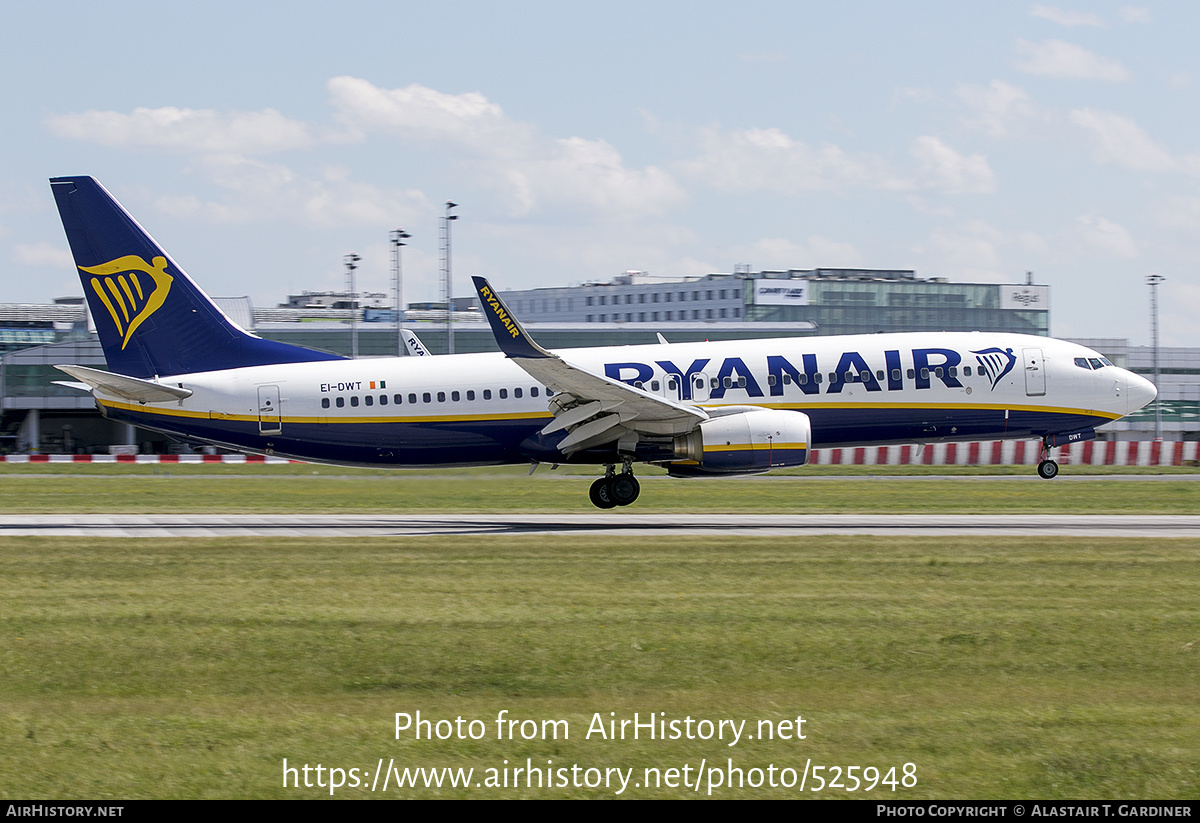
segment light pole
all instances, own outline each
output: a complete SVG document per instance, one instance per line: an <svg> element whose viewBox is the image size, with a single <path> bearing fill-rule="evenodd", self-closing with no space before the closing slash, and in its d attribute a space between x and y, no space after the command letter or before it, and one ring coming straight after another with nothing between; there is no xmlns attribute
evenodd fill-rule
<svg viewBox="0 0 1200 823"><path fill-rule="evenodd" d="M1160 387L1159 344L1157 286L1167 278L1159 274L1153 273L1147 276L1146 281L1150 287L1151 328L1153 352L1153 364L1156 388ZM1155 440L1162 441L1161 398L1161 390L1155 400Z"/></svg>
<svg viewBox="0 0 1200 823"><path fill-rule="evenodd" d="M354 272L361 258L356 254L350 253L344 256L344 264L346 269L347 287L350 296L351 314L351 358L355 359L358 355L358 349L357 332L355 312L357 307Z"/></svg>
<svg viewBox="0 0 1200 823"><path fill-rule="evenodd" d="M396 310L397 356L403 356L405 348L401 332L403 321L402 283L401 254L401 247L406 245L403 241L411 236L400 227L390 233L390 238L393 248L393 282L395 297Z"/></svg>
<svg viewBox="0 0 1200 823"><path fill-rule="evenodd" d="M458 219L457 215L452 215L449 211L458 205L448 200L445 205L445 214L441 221L442 247L443 286L446 303L447 343L447 354L454 354L454 347L452 299L451 256L451 242L450 221Z"/></svg>

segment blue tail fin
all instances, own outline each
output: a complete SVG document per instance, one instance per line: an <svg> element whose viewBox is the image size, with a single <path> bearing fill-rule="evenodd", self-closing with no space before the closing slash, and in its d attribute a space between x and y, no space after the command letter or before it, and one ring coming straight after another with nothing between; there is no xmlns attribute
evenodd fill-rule
<svg viewBox="0 0 1200 823"><path fill-rule="evenodd" d="M235 325L94 178L83 176L54 178L50 182L109 368L117 373L142 378L262 365L343 359L335 355L258 338Z"/></svg>

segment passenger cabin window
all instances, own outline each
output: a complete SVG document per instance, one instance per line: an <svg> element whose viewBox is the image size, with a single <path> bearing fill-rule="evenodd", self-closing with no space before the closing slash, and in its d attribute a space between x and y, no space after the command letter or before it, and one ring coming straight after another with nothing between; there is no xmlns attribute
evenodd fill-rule
<svg viewBox="0 0 1200 823"><path fill-rule="evenodd" d="M342 409L345 405L345 398L338 396L335 401L337 407Z"/></svg>
<svg viewBox="0 0 1200 823"><path fill-rule="evenodd" d="M364 401L366 406L372 406L374 401L372 396L368 395L364 397Z"/></svg>
<svg viewBox="0 0 1200 823"><path fill-rule="evenodd" d="M506 388L500 389L498 394L500 399L507 399L508 393Z"/></svg>
<svg viewBox="0 0 1200 823"><path fill-rule="evenodd" d="M330 400L327 396L321 399L321 406L326 409L330 408Z"/></svg>
<svg viewBox="0 0 1200 823"><path fill-rule="evenodd" d="M417 404L417 395L414 393L410 393L408 396L408 404Z"/></svg>
<svg viewBox="0 0 1200 823"><path fill-rule="evenodd" d="M489 389L484 389L482 395L484 400L490 400L492 397L492 391Z"/></svg>
<svg viewBox="0 0 1200 823"><path fill-rule="evenodd" d="M519 387L514 389L514 398L521 398L523 395L523 390Z"/></svg>
<svg viewBox="0 0 1200 823"><path fill-rule="evenodd" d="M359 403L359 398L356 396L352 396L350 399L350 405L353 407L358 407Z"/></svg>

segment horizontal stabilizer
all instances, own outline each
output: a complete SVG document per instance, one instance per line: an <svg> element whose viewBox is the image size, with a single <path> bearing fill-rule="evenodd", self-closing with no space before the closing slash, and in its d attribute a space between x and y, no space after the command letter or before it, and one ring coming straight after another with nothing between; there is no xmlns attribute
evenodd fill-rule
<svg viewBox="0 0 1200 823"><path fill-rule="evenodd" d="M51 381L52 384L84 392L91 393L92 387L82 382L66 381Z"/></svg>
<svg viewBox="0 0 1200 823"><path fill-rule="evenodd" d="M191 390L76 365L56 365L55 367L82 382L92 389L99 389L126 399L139 402L170 402L184 399L194 394Z"/></svg>

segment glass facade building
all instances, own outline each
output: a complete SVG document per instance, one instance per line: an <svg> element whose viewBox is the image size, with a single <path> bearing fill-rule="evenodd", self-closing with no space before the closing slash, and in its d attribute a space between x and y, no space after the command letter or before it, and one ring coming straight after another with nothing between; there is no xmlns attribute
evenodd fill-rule
<svg viewBox="0 0 1200 823"><path fill-rule="evenodd" d="M591 283L578 286L501 292L508 305L523 321L575 324L623 323L630 324L652 323L667 328L676 323L811 323L820 335L938 331L1000 331L1049 336L1049 288L1043 285L953 283L941 278L920 279L910 270L817 269L713 274L686 281L663 281L638 272L629 272L608 283Z"/></svg>

